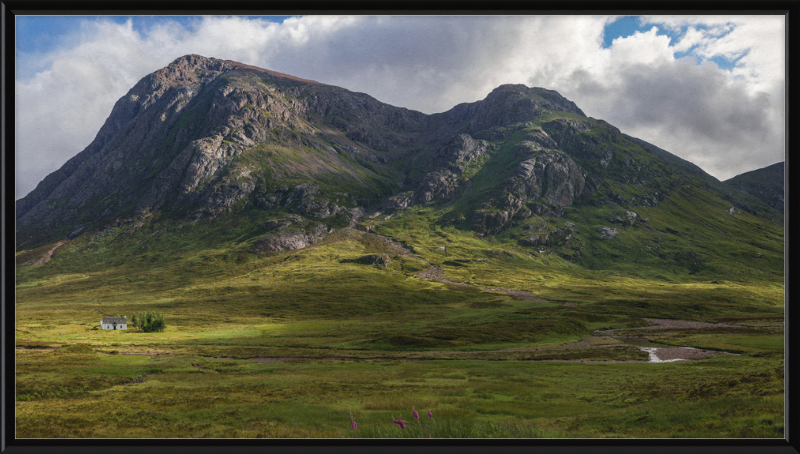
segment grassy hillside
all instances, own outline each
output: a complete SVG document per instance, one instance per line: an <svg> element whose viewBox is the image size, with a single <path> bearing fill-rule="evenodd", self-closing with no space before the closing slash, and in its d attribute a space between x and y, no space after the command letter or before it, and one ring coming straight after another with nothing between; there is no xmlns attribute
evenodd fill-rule
<svg viewBox="0 0 800 454"><path fill-rule="evenodd" d="M707 227L691 224L697 237L661 232L666 224L682 233L686 226L666 223L654 212L645 225L630 227L592 253L594 268L563 259L563 250L541 253L519 244L513 229L504 235L486 238L441 222L447 212L431 207L369 220L376 233L346 228L307 248L285 252L247 253L256 237L251 227L277 215L253 210L181 226L177 236L152 217L133 233L128 226L80 237L57 248L49 263L17 268L17 392L18 436L51 437L694 437L781 437L783 408L783 284L779 268L734 267L725 261L758 250L769 260L782 236L768 225L745 215L704 216ZM645 318L724 322L738 327L624 331L666 346L688 346L731 353L685 362L650 364L645 352L619 338L596 331L633 329L651 324ZM101 315L130 315L148 310L161 311L169 325L164 333L98 330ZM662 240L664 256L683 247L697 247L708 259L694 274L672 258L663 259L640 249L650 236ZM705 233L719 224L746 232L762 229L746 241L725 237L717 244L703 244ZM552 222L589 222L608 214L599 209ZM20 265L43 251L17 253ZM386 254L387 266L373 265L369 258ZM392 416L410 421L406 430L391 422ZM410 417L412 405L424 416L419 422ZM349 428L350 411L358 422L358 432ZM742 251L723 250L726 240ZM531 292L509 295L507 289ZM682 209L677 197L673 210Z"/></svg>

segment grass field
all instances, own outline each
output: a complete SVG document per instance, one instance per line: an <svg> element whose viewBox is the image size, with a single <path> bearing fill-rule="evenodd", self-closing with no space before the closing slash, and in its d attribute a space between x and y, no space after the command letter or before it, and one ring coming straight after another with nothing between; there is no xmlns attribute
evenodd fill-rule
<svg viewBox="0 0 800 454"><path fill-rule="evenodd" d="M312 246L291 252L248 254L254 238L232 218L186 226L187 234L167 236L156 223L132 234L112 231L82 236L59 247L48 264L21 266L43 251L18 252L16 322L17 438L80 437L423 437L490 437L563 438L590 437L782 438L784 428L783 281L776 270L745 274L722 272L734 265L722 263L699 274L656 272L628 263L617 269L583 267L554 255L536 254L503 237L480 238L450 227L423 222L424 213L377 226L376 231L397 241L354 229L343 229ZM727 353L693 361L649 363L647 353L624 341L623 334L667 346L686 346ZM149 310L161 312L169 325L164 333L99 330L101 316L131 315ZM650 324L644 317L737 325L728 327L638 330ZM392 259L385 268L364 262L368 254L386 254ZM517 290L539 299L513 296L503 289Z"/></svg>

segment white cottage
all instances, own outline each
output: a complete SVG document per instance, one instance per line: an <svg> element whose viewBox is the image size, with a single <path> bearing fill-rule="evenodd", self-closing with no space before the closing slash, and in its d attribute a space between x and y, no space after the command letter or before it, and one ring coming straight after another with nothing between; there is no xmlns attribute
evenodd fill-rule
<svg viewBox="0 0 800 454"><path fill-rule="evenodd" d="M101 321L101 326L103 330L127 330L127 325L126 316L121 317L103 317Z"/></svg>

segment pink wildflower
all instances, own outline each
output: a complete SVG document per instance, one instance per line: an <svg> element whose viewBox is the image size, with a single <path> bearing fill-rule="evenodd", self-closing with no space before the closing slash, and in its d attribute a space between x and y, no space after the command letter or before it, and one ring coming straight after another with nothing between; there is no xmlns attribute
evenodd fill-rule
<svg viewBox="0 0 800 454"><path fill-rule="evenodd" d="M412 412L413 416L415 419L419 419L419 415L418 413L412 405Z"/></svg>
<svg viewBox="0 0 800 454"><path fill-rule="evenodd" d="M401 429L405 429L405 423L407 423L403 420L395 420L392 414L392 419L394 423L400 425Z"/></svg>
<svg viewBox="0 0 800 454"><path fill-rule="evenodd" d="M428 412L429 419L430 417L432 420L433 416L430 410Z"/></svg>
<svg viewBox="0 0 800 454"><path fill-rule="evenodd" d="M354 419L351 411L350 415L351 425L354 431L358 430L357 429L357 424Z"/></svg>

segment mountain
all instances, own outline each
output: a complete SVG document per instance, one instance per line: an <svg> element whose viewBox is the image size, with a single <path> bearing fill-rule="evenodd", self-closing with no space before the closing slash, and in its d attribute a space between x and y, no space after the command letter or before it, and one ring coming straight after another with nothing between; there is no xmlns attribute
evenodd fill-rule
<svg viewBox="0 0 800 454"><path fill-rule="evenodd" d="M385 163L435 146L469 123L472 130L519 121L541 106L547 108L561 107L578 112L574 105L553 92L539 90L526 97L509 87L498 89L486 102L458 106L446 115L430 117L420 113L386 105L366 95L238 63L189 55L146 77L118 101L92 144L39 184L35 190L16 204L19 231L35 233L27 239L53 238L49 231L95 226L121 216L140 216L162 209L189 210L196 216L213 215L247 198L268 207L276 195L294 200L302 192L317 188L300 189L297 183L306 181L331 192L345 187L348 192L333 192L332 198L342 205L329 206L331 211L357 217L358 207L369 205L376 195L387 195L398 188L399 170Z"/></svg>
<svg viewBox="0 0 800 454"><path fill-rule="evenodd" d="M725 184L740 191L753 195L763 201L771 207L782 212L784 211L784 177L785 169L784 162L780 162L764 168L744 173L724 181Z"/></svg>
<svg viewBox="0 0 800 454"><path fill-rule="evenodd" d="M636 262L643 268L679 270L684 273L723 272L750 256L782 256L776 237L782 236L782 214L757 198L723 184L690 163L644 141L626 135L604 121L587 117L576 105L553 90L515 85L501 85L478 102L459 104L446 112L430 115L381 103L368 95L235 62L188 54L141 80L118 101L94 141L17 203L17 251L29 251L64 239L94 241L124 227L128 234L114 246L134 255L147 248L126 249L143 243L170 249L168 238L187 235L185 227L201 223L215 228L214 240L251 255L304 248L342 229L354 228L377 233L406 245L443 227L480 241L500 241L533 256L552 256L594 270ZM761 271L778 273L782 260L773 267ZM223 225L234 220L238 226L235 232Z"/></svg>

